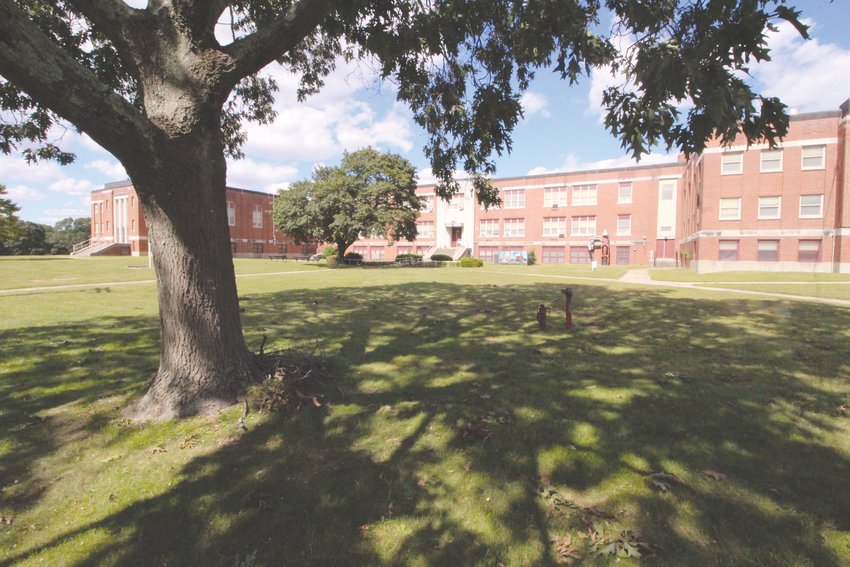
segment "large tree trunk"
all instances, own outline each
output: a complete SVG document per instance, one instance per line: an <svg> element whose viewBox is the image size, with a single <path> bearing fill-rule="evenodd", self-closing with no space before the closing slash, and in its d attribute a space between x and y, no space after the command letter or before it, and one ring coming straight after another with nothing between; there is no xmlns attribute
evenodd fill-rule
<svg viewBox="0 0 850 567"><path fill-rule="evenodd" d="M258 370L243 340L226 213L225 180L225 163L218 135L192 136L161 149L164 162L140 172L130 172L145 213L156 272L161 328L161 355L159 369L147 393L127 410L132 418L158 420L217 410L234 402L239 391L257 376Z"/></svg>

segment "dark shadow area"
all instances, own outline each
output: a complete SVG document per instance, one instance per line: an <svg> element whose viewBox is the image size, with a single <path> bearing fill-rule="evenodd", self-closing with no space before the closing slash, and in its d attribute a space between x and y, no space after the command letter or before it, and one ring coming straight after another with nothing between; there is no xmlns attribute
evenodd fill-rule
<svg viewBox="0 0 850 567"><path fill-rule="evenodd" d="M557 565L550 539L586 529L577 514L553 514L537 492L539 484L552 486L581 506L611 511L610 529L633 529L657 550L647 565L847 565L850 553L825 544L823 530L850 532L850 457L829 439L846 434L846 419L835 411L848 397L850 311L827 306L780 301L679 299L667 291L614 291L602 286L574 285L574 331L563 331L562 283L527 285L456 285L427 283L304 290L241 296L247 341L257 346L266 333L270 348L292 348L328 357L338 389L330 388L324 408L268 416L232 442L176 470L174 486L160 496L138 500L106 518L69 531L40 548L22 550L7 561L22 561L91 529L117 534L82 565L229 565L251 553L265 565ZM156 369L156 320L127 318L71 328L35 328L0 334L0 358L14 362L18 348L34 353L36 369L7 371L0 386L2 440L17 447L15 461L0 464L1 478L37 478L36 463L61 445L60 426L37 416L68 402L88 403L144 390L143 377ZM644 476L663 470L673 472L684 481L665 492L648 490ZM22 511L38 502L43 481L34 482L30 497L1 503ZM549 330L538 331L535 314L538 303L550 304ZM477 438L469 425L484 419L490 432ZM120 342L126 349L97 352L98 342ZM704 470L722 471L723 481L705 477ZM91 428L114 414L93 414ZM78 380L75 367L91 373L91 380ZM55 345L56 335L80 337ZM83 386L63 389L64 377ZM607 564L604 558L589 557L585 563Z"/></svg>

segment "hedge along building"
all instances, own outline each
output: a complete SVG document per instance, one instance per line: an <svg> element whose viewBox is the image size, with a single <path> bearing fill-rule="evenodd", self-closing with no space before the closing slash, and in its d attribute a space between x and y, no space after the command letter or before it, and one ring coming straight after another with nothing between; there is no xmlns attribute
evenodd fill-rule
<svg viewBox="0 0 850 567"><path fill-rule="evenodd" d="M91 238L88 246L80 248L74 255L148 255L147 227L134 188L129 181L105 184L104 188L91 192ZM258 257L284 255L291 256L303 256L315 253L317 245L297 245L291 237L274 230L271 213L274 196L266 193L242 189L226 188L228 222L232 253L238 257Z"/></svg>
<svg viewBox="0 0 850 567"><path fill-rule="evenodd" d="M840 110L792 115L788 134L775 150L763 145L721 147L716 141L700 154L666 164L493 179L502 199L501 207L485 210L475 202L469 182L447 203L435 197L433 184L417 188L424 206L417 223L419 235L415 241L393 243L376 236L358 241L350 249L368 259L391 259L403 253L473 255L492 262L505 252L533 251L542 264L589 263L588 240L606 233L610 239L610 264L687 265L701 272L732 270L793 270L850 273L850 100Z"/></svg>

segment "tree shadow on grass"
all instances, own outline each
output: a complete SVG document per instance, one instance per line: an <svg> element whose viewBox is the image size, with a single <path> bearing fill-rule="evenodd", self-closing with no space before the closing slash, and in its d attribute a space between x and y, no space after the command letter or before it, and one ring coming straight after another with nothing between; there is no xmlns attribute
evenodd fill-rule
<svg viewBox="0 0 850 567"><path fill-rule="evenodd" d="M848 419L835 411L850 395L845 349L850 312L824 306L777 301L676 299L667 293L575 286L575 330L566 334L555 322L564 312L554 309L549 331L538 331L534 315L537 303L560 304L560 285L484 286L412 283L393 286L318 289L244 296L246 338L254 345L267 333L276 347L311 351L331 358L339 389L323 410L268 416L223 447L190 461L176 475L172 488L12 557L11 562L27 560L88 532L103 531L116 535L78 564L228 564L251 553L268 565L555 565L558 560L549 540L558 535L587 533L589 523L599 533L633 530L658 551L649 562L661 565L769 565L807 563L826 566L847 564L850 529L850 464L846 439ZM141 389L140 382L124 383L116 377L98 385L24 399L13 410L18 417L70 401L88 402ZM665 470L682 480L662 493L647 487L646 475ZM111 362L127 366L156 357L148 345ZM556 488L569 506L549 506L537 491L540 485ZM56 448L49 445L31 448L27 467ZM122 331L127 342L144 341L151 331ZM50 331L30 330L36 341L45 341ZM723 473L718 479L703 475L705 470ZM613 517L589 514L590 507Z"/></svg>

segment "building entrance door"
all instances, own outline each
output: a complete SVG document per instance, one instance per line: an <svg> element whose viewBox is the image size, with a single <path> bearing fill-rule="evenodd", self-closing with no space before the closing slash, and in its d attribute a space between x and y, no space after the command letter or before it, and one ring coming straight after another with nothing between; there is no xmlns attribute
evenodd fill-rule
<svg viewBox="0 0 850 567"><path fill-rule="evenodd" d="M116 197L113 202L114 222L114 242L119 243L129 243L127 227L128 223L127 196L123 197Z"/></svg>
<svg viewBox="0 0 850 567"><path fill-rule="evenodd" d="M451 227L451 247L458 247L462 236L463 227Z"/></svg>

